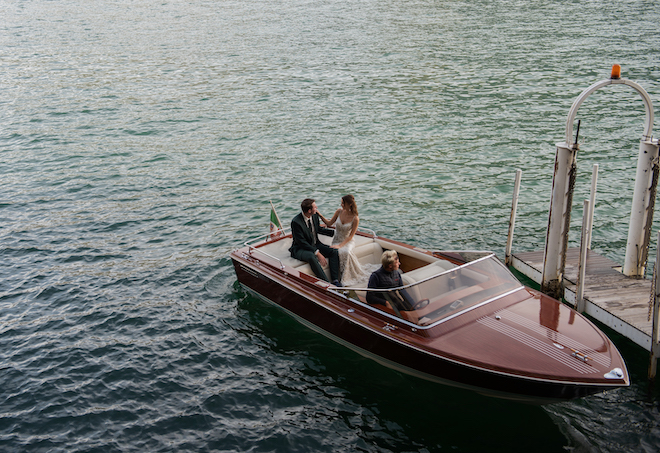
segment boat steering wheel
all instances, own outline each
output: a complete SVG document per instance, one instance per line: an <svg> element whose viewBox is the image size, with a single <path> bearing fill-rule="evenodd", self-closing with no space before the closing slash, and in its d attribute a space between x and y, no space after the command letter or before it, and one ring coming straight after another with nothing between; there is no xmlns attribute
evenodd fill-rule
<svg viewBox="0 0 660 453"><path fill-rule="evenodd" d="M418 301L413 305L412 309L415 310L421 309L425 307L429 304L429 300L428 298L426 299L422 299Z"/></svg>

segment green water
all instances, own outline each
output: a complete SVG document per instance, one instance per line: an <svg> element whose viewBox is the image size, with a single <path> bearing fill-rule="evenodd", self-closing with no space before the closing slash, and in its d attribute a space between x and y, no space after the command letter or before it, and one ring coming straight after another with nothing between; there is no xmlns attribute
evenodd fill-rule
<svg viewBox="0 0 660 453"><path fill-rule="evenodd" d="M303 197L314 197L322 213L330 215L346 192L356 195L362 225L392 238L430 248L490 249L503 257L515 170L523 169L514 251L543 248L556 143L564 140L566 115L574 99L590 84L608 77L612 63L622 64L623 76L642 84L657 106L660 89L660 11L653 1L361 1L74 1L0 1L0 393L0 451L88 452L137 451L593 452L656 451L660 448L658 393L646 383L646 352L612 334L627 359L634 384L629 388L544 408L500 401L406 377L353 354L239 290L228 254L249 238L267 232L271 199L285 223L294 216ZM608 87L592 95L579 111L581 143L571 245L578 242L582 200L588 196L592 164L601 166L592 248L622 263L644 107L638 95L627 87Z"/></svg>

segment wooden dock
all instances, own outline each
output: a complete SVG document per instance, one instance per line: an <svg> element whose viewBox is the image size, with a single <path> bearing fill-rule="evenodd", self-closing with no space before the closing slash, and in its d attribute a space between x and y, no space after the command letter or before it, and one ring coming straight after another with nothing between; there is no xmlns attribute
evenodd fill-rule
<svg viewBox="0 0 660 453"><path fill-rule="evenodd" d="M649 302L652 290L652 280L628 277L619 272L621 266L589 249L586 264L586 275L584 285L585 313L605 325L628 338L648 351L652 351L652 322L649 317ZM515 253L511 255L511 266L540 285L542 279L543 259L543 251ZM575 307L576 301L576 288L580 248L568 248L564 276L564 300Z"/></svg>
<svg viewBox="0 0 660 453"><path fill-rule="evenodd" d="M660 155L660 141L652 137L653 111L651 99L646 91L636 83L620 77L620 65L613 65L610 78L593 84L583 91L574 101L567 117L565 141L557 144L545 248L543 252L512 253L513 237L522 171L517 169L505 256L507 264L541 285L543 279L553 293L563 292L563 298L581 311L630 339L650 352L649 378L655 378L660 351L660 272L651 280L643 278L647 264L660 170L658 159ZM646 120L639 151L624 264L625 276L617 264L589 249L580 273L587 271L578 283L578 271L580 267L580 248L567 249L570 220L577 171L578 133L573 137L573 127L579 107L594 91L613 84L622 84L634 88L641 96L646 108ZM582 248L590 248L597 183L598 165L593 168L590 198L584 200L581 242ZM660 245L655 266L660 265ZM575 295L578 290L582 297Z"/></svg>

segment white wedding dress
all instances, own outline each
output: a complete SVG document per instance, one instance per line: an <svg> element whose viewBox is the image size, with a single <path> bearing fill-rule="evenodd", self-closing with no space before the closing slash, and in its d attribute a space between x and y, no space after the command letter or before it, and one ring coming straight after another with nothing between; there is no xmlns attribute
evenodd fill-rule
<svg viewBox="0 0 660 453"><path fill-rule="evenodd" d="M342 285L348 287L366 287L370 274L381 266L375 265L368 265L364 269L360 264L353 250L355 246L355 241L353 237L344 247L338 249L340 264L340 273ZM339 216L334 224L335 232L332 241L333 245L342 243L350 234L352 230L352 221L344 225Z"/></svg>

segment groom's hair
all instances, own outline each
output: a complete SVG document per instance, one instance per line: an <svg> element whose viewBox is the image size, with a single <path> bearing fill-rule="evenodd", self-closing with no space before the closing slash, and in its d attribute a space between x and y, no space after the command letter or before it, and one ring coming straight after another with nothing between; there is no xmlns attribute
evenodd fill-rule
<svg viewBox="0 0 660 453"><path fill-rule="evenodd" d="M308 198L304 200L303 200L301 204L301 210L304 212L306 212L313 208L312 207L312 206L315 201L316 200Z"/></svg>

